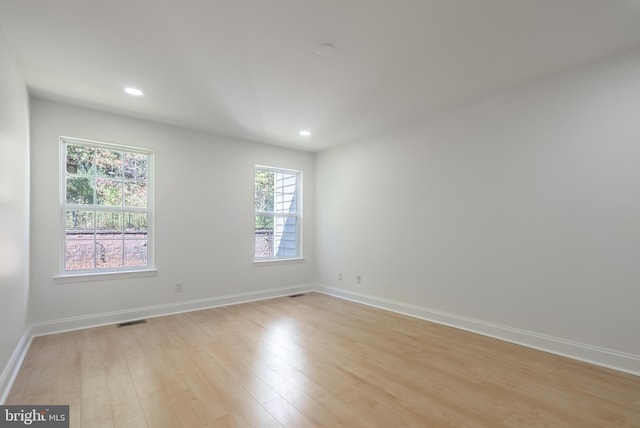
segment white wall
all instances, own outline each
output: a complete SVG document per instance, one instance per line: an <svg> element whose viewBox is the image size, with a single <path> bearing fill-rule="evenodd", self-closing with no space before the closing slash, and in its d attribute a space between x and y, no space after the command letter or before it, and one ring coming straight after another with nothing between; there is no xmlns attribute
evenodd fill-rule
<svg viewBox="0 0 640 428"><path fill-rule="evenodd" d="M636 370L640 370L640 196L640 51L635 51L515 88L371 139L323 152L317 156L317 270L320 283L344 291L349 296L364 296L439 311L620 352L635 355ZM362 275L362 284L356 284L355 275ZM338 282L338 272L343 272L344 279Z"/></svg>
<svg viewBox="0 0 640 428"><path fill-rule="evenodd" d="M9 366L16 348L26 329L27 310L29 287L29 262L28 258L29 238L29 131L28 98L25 84L19 72L9 44L0 27L0 375L0 396L11 375Z"/></svg>
<svg viewBox="0 0 640 428"><path fill-rule="evenodd" d="M242 293L258 293L276 288L311 284L314 280L314 154L209 135L33 98L31 104L32 170L31 322L44 323L71 317L80 317L158 305L164 305ZM96 281L67 282L53 279L59 272L60 242L61 237L59 199L59 136L68 136L155 149L155 165L155 251L158 274L152 277L112 278ZM304 175L304 262L260 265L253 265L253 171L256 164L302 170ZM178 294L173 291L177 282L183 283L183 292Z"/></svg>

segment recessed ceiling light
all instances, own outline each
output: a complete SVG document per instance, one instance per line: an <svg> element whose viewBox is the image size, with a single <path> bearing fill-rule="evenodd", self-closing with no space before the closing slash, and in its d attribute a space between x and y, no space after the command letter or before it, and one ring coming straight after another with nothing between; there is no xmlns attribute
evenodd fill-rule
<svg viewBox="0 0 640 428"><path fill-rule="evenodd" d="M126 93L135 96L142 96L143 94L143 92L139 89L131 87L128 87L124 89Z"/></svg>
<svg viewBox="0 0 640 428"><path fill-rule="evenodd" d="M332 44L328 43L324 43L324 44L319 45L316 51L318 55L323 56L333 56L335 52L335 48Z"/></svg>
<svg viewBox="0 0 640 428"><path fill-rule="evenodd" d="M299 133L300 136L307 137L311 135L311 132L307 130L301 130Z"/></svg>

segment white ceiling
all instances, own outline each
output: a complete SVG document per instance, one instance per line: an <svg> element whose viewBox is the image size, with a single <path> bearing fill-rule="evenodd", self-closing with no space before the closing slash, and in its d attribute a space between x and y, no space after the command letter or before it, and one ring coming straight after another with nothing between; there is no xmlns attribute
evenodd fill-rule
<svg viewBox="0 0 640 428"><path fill-rule="evenodd" d="M464 101L599 58L640 46L640 0L180 0L0 0L0 20L9 36L32 95L239 138L315 151L382 132ZM334 57L318 57L315 49L325 41L336 46ZM141 99L123 94L124 86L137 86L146 93ZM312 137L299 137L299 129L310 129Z"/></svg>

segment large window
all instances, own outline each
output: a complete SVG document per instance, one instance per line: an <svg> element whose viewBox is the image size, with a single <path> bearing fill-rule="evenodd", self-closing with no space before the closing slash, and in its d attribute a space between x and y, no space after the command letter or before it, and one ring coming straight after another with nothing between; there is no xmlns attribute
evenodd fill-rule
<svg viewBox="0 0 640 428"><path fill-rule="evenodd" d="M301 241L301 194L300 190L302 178L300 172L267 167L257 166L255 172L255 261L302 258Z"/></svg>
<svg viewBox="0 0 640 428"><path fill-rule="evenodd" d="M64 273L85 273L112 272L147 269L152 267L151 235L152 198L151 151L147 150L69 138L61 138L63 157L62 164L62 213L64 233L64 245L62 267Z"/></svg>

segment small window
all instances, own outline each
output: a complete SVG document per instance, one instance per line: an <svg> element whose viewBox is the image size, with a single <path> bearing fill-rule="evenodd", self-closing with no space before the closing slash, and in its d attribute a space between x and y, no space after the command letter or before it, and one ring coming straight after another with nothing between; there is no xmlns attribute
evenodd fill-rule
<svg viewBox="0 0 640 428"><path fill-rule="evenodd" d="M152 211L152 182L151 178L152 152L148 150L69 138L61 138L63 157L62 164L62 216L64 235L64 246L62 264L62 273L90 273L113 272L147 269L152 267L151 235Z"/></svg>
<svg viewBox="0 0 640 428"><path fill-rule="evenodd" d="M255 252L254 256L256 261L302 258L301 239L301 172L267 167L257 166L255 172Z"/></svg>

